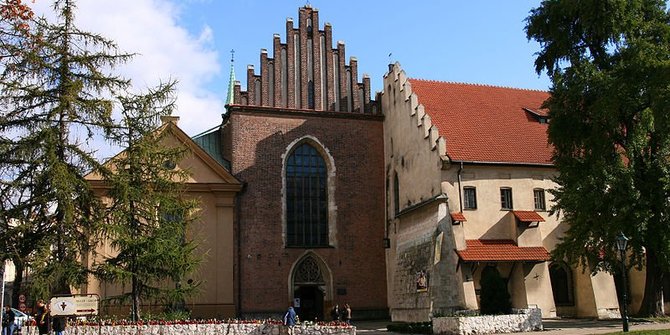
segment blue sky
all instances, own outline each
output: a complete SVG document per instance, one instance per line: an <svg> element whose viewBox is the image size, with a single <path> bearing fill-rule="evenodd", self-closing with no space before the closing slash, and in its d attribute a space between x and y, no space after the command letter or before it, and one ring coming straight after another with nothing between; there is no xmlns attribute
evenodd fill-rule
<svg viewBox="0 0 670 335"><path fill-rule="evenodd" d="M479 83L537 89L548 89L549 82L546 76L540 77L533 70L533 55L539 48L536 42L528 42L523 31L524 20L531 8L539 6L539 1L518 0L510 1L396 1L309 1L312 7L320 10L321 29L326 21L333 25L334 40L345 40L348 56L356 56L359 62L359 74L367 73L371 76L374 90L381 90L381 80L389 60L399 61L410 77L451 81ZM285 42L285 19L293 16L296 26L298 8L305 5L305 1L213 1L192 1L183 5L183 22L194 32L208 25L214 32L213 42L223 62L227 57L226 52L234 48L236 52L236 74L243 78L247 64L254 64L259 72L258 55L261 48L271 50L273 33L279 33ZM227 79L224 73L221 80Z"/></svg>
<svg viewBox="0 0 670 335"><path fill-rule="evenodd" d="M121 50L138 54L131 62L118 69L125 76L131 79L138 90L167 79L179 80L177 102L181 128L192 135L220 124L228 83L231 49L235 50L235 71L244 89L247 64L253 64L259 73L259 49L266 48L271 52L273 33L279 33L284 43L286 17L293 17L297 26L297 10L308 2L303 0L79 0L75 21L82 29L101 34L116 41ZM546 90L550 85L546 76L538 76L533 69L534 53L540 49L536 43L527 41L523 30L524 20L531 9L539 5L540 0L486 1L481 0L459 1L418 0L413 2L393 0L378 1L312 0L309 4L320 12L320 30L327 21L333 26L333 39L345 41L347 57L354 56L358 59L360 77L366 72L371 78L373 92L381 89L382 77L390 61L399 62L410 77L427 79L484 84ZM36 0L33 4L37 13L50 16L51 0Z"/></svg>

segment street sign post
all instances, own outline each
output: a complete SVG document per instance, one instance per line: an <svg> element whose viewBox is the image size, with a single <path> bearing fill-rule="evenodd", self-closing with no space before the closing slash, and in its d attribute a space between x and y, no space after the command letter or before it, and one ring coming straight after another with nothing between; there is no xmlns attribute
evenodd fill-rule
<svg viewBox="0 0 670 335"><path fill-rule="evenodd" d="M83 316L98 315L99 305L99 296L96 294L89 294L85 295L73 295L52 297L50 301L51 306L50 311L52 316Z"/></svg>

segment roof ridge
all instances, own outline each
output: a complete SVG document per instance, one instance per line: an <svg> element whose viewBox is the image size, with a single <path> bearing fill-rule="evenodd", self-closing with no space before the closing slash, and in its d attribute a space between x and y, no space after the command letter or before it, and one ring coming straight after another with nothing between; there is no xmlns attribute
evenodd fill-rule
<svg viewBox="0 0 670 335"><path fill-rule="evenodd" d="M533 89L499 85L488 84L476 83L471 83L451 81L437 80L430 79L414 78L408 78L410 81L415 80L427 82L439 83L452 84L461 85L474 86L494 88L510 89L514 90L525 91L537 92L546 93L550 92L547 90Z"/></svg>

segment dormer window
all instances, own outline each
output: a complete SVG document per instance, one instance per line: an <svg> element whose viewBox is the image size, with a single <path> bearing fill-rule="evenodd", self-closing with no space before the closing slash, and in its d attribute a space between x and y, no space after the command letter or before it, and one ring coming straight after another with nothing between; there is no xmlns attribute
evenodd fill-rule
<svg viewBox="0 0 670 335"><path fill-rule="evenodd" d="M546 111L541 111L543 110L537 109L523 108L526 112L530 114L538 123L543 124L548 124L549 122L549 117Z"/></svg>

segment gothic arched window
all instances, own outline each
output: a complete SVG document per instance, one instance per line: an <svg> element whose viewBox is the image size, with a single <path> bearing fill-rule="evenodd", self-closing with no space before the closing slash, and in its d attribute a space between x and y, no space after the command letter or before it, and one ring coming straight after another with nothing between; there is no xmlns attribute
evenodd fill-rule
<svg viewBox="0 0 670 335"><path fill-rule="evenodd" d="M318 151L308 143L302 143L295 148L288 157L286 165L286 191L287 247L325 247L329 245L328 232L327 168L324 160Z"/></svg>

